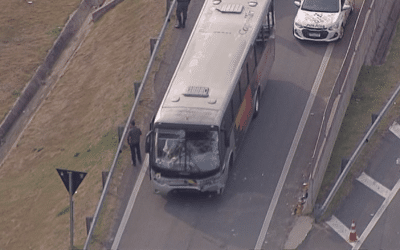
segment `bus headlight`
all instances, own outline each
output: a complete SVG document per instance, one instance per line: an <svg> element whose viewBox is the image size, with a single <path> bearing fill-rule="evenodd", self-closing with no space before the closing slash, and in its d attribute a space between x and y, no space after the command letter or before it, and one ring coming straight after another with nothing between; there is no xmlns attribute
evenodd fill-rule
<svg viewBox="0 0 400 250"><path fill-rule="evenodd" d="M162 177L160 173L155 173L153 178L153 182L154 181L160 184L164 184L165 183L165 179L163 178Z"/></svg>

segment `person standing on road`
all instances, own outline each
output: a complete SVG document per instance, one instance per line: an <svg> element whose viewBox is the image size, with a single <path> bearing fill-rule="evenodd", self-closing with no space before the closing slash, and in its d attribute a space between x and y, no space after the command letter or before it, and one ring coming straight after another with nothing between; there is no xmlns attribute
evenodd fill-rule
<svg viewBox="0 0 400 250"><path fill-rule="evenodd" d="M139 162L140 165L142 163L140 149L140 137L142 133L140 129L141 128L139 128L135 126L135 122L136 121L132 120L130 125L130 129L128 133L128 138L127 138L131 151L132 162L133 166L136 166L136 155Z"/></svg>
<svg viewBox="0 0 400 250"><path fill-rule="evenodd" d="M188 5L189 7L190 0L177 0L178 4L177 2L176 14L178 22L175 26L175 28L185 28L185 24L187 17Z"/></svg>

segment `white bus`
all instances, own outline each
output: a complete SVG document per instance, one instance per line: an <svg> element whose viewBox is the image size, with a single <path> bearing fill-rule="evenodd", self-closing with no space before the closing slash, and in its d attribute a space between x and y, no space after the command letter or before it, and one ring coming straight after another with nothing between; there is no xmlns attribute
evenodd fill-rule
<svg viewBox="0 0 400 250"><path fill-rule="evenodd" d="M197 190L202 192L211 191L219 194L223 192L228 176L228 172L234 161L242 141L252 119L259 111L259 100L267 82L275 57L275 21L273 0L206 0L160 106L150 125L150 131L146 137L146 152L149 156L150 177L156 192L164 195L173 190L186 189Z"/></svg>

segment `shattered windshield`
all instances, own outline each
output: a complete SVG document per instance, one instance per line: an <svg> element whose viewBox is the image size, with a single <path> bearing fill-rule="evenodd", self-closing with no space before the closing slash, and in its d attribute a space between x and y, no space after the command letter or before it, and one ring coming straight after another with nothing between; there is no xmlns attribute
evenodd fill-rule
<svg viewBox="0 0 400 250"><path fill-rule="evenodd" d="M328 12L335 13L339 12L339 0L304 0L302 7L302 10L308 11L319 12Z"/></svg>
<svg viewBox="0 0 400 250"><path fill-rule="evenodd" d="M161 168L190 173L198 173L205 172L217 169L219 165L218 138L218 132L209 130L199 131L171 130L163 129L157 129L156 134L156 164Z"/></svg>

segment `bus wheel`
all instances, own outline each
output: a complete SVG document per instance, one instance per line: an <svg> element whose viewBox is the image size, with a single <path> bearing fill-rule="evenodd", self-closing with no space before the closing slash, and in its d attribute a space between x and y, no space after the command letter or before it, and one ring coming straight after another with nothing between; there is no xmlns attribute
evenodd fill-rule
<svg viewBox="0 0 400 250"><path fill-rule="evenodd" d="M259 110L259 95L257 91L256 98L254 108L253 118L256 118L258 116Z"/></svg>

